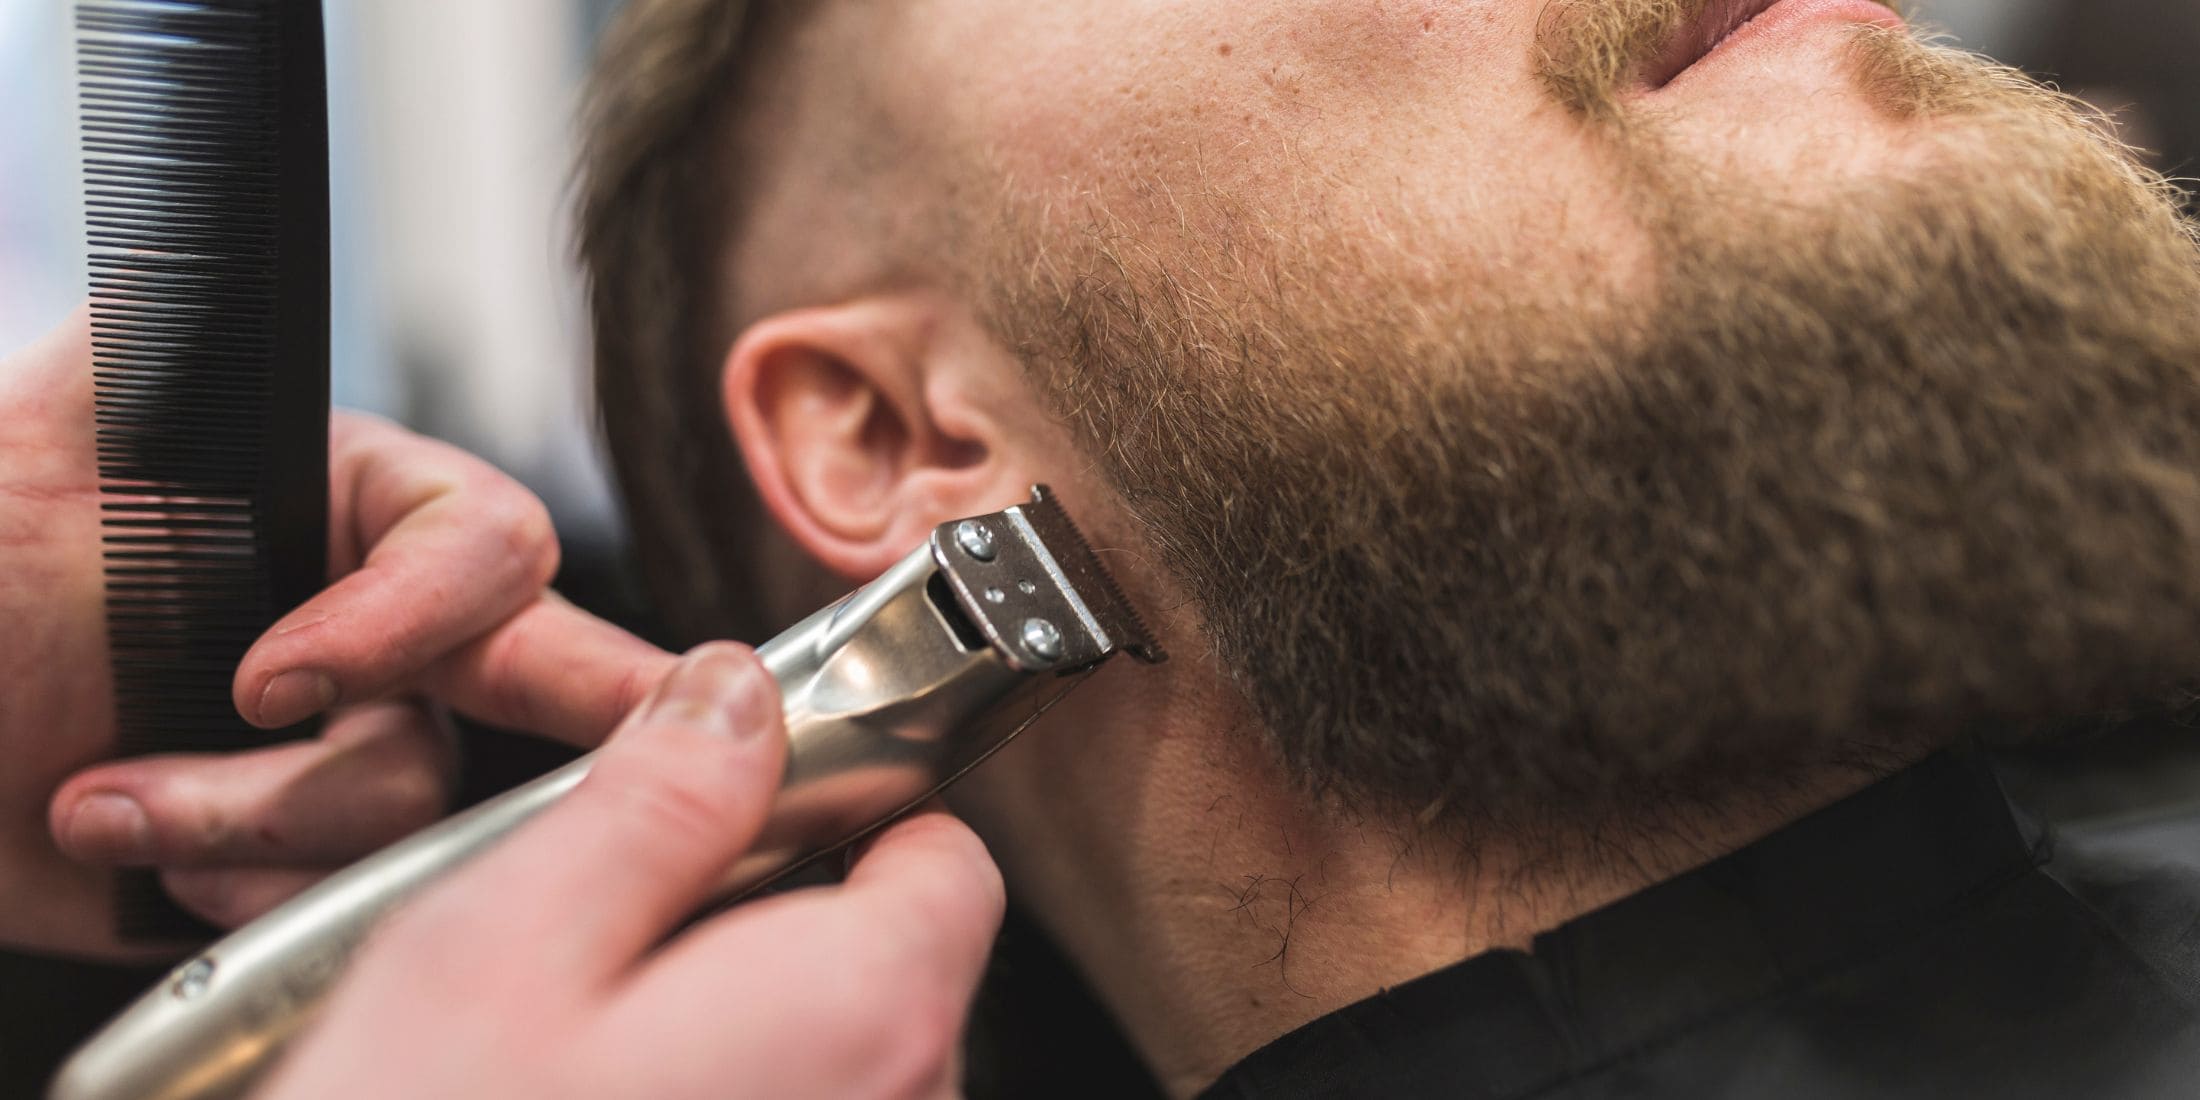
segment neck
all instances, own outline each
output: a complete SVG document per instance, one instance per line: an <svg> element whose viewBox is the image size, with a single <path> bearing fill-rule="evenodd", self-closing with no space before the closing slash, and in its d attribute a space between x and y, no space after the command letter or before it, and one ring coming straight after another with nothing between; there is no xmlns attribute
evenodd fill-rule
<svg viewBox="0 0 2200 1100"><path fill-rule="evenodd" d="M1360 819L1324 808L1295 792L1239 714L1214 692L1163 690L1124 704L1125 693L1094 685L1119 702L1084 715L1083 729L1035 729L967 788L957 804L986 834L1015 891L1078 963L1172 1096L1190 1096L1255 1049L1305 1023L1390 987L1491 949L1526 949L1536 934L1723 855L1868 784L1873 775L1832 771L1784 787L1780 795L1637 826L1544 832L1533 844L1485 837L1468 848L1406 825Z"/></svg>

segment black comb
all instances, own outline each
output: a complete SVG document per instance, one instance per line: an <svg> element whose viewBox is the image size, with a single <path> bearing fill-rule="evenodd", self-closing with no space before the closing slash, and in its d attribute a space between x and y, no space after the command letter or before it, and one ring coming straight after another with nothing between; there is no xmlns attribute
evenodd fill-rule
<svg viewBox="0 0 2200 1100"><path fill-rule="evenodd" d="M262 732L241 719L230 700L234 670L258 635L325 584L328 494L328 196L325 68L321 13L316 0L79 0L77 18L103 548L120 754L236 750L309 733L309 728ZM169 900L152 874L131 873L118 884L117 933L138 941L194 938L209 929Z"/></svg>

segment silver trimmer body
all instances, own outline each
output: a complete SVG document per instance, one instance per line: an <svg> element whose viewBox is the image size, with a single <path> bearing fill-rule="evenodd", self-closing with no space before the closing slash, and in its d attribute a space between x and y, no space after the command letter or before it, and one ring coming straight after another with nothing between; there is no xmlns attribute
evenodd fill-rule
<svg viewBox="0 0 2200 1100"><path fill-rule="evenodd" d="M1042 485L1027 504L942 526L919 548L871 584L816 613L759 649L759 658L780 685L789 745L783 782L758 843L726 875L722 896L735 900L818 857L842 848L926 801L1011 739L1119 650L1156 663L1165 656L1087 544ZM76 1053L52 1085L51 1100L204 1100L242 1096L305 1025L376 923L404 900L454 870L572 790L588 773L593 759L586 757L367 857L184 962Z"/></svg>

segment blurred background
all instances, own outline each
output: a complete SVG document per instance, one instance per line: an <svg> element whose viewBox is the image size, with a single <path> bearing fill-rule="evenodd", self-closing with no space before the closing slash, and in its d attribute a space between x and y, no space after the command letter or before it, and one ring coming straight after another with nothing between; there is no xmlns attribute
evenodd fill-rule
<svg viewBox="0 0 2200 1100"><path fill-rule="evenodd" d="M335 387L338 403L383 414L484 455L528 484L550 504L568 551L561 587L581 602L648 633L649 619L624 571L620 532L584 404L585 326L564 218L572 152L571 114L593 40L618 0L328 0L332 113ZM2200 171L2200 0L1913 0L1914 14L1971 47L2042 74L2115 114L2128 138L2174 175ZM0 101L14 106L0 113L0 350L22 345L57 323L83 296L81 205L73 114L70 6L62 0L0 0ZM1076 992L1076 980L1029 928L1012 922L975 1039L972 1096L1059 1094L1073 1066L1092 1095L1152 1095L1102 1015ZM57 1056L149 979L151 974L0 956L0 1097L36 1094ZM480 794L542 764L520 746L491 744L469 785ZM2143 755L2112 767L2107 792L2119 782L2164 782Z"/></svg>

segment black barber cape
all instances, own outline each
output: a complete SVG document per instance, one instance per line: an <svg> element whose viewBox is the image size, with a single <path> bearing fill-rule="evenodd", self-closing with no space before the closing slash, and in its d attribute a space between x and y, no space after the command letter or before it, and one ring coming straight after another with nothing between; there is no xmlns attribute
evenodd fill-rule
<svg viewBox="0 0 2200 1100"><path fill-rule="evenodd" d="M1532 952L1492 951L1350 1006L1277 1039L1230 1070L1205 1097L1643 1098L2200 1098L2200 821L2188 816L2050 832L2012 809L1988 764L1976 753L1943 753L1727 857L1537 937Z"/></svg>

